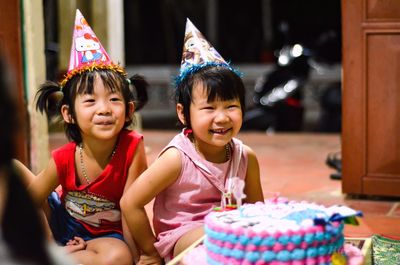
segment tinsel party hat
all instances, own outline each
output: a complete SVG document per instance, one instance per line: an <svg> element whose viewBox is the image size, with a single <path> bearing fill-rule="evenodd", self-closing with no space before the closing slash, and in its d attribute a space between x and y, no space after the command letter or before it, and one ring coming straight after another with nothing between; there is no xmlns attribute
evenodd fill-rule
<svg viewBox="0 0 400 265"><path fill-rule="evenodd" d="M95 69L108 69L125 74L125 71L120 66L115 64L111 61L110 57L89 25L79 10L77 8L76 12L74 29L73 33L69 64L68 71L61 83L63 87L67 81L77 74L80 74L86 71L91 71Z"/></svg>
<svg viewBox="0 0 400 265"><path fill-rule="evenodd" d="M180 68L180 72L176 79L176 84L179 84L188 74L196 72L203 67L211 65L220 66L226 67L235 72L230 66L211 44L206 40L204 36L194 25L187 17L185 32L184 41L181 64Z"/></svg>

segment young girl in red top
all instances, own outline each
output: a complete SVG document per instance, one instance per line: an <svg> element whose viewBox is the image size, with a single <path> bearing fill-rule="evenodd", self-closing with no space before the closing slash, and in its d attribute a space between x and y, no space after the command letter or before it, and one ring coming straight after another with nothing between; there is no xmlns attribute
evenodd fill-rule
<svg viewBox="0 0 400 265"><path fill-rule="evenodd" d="M143 105L134 105L132 89L136 87L138 96L142 101L147 99L146 88L147 84L142 77L136 76L126 79L124 70L111 62L107 54L98 41L92 43L102 56L89 62L83 62L78 53L82 52L83 44L78 50L77 42L73 42L69 70L65 78L60 84L49 82L42 85L37 95L37 109L46 113L50 118L61 114L65 127L67 137L73 141L52 152L52 157L44 171L34 178L29 187L37 204L42 206L47 199L50 210L49 223L54 238L60 245L67 245L76 261L83 264L132 264L134 260L135 248L121 214L119 203L121 197L130 185L147 167L142 135L126 129L132 122L134 108L138 109ZM97 40L93 32L79 11L77 10L74 35L74 40L85 41L80 36L90 34ZM56 192L52 192L59 186Z"/></svg>

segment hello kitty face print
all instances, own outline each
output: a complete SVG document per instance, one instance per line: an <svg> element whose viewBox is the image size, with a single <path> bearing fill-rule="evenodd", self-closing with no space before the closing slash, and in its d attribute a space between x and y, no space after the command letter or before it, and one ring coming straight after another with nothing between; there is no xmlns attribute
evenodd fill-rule
<svg viewBox="0 0 400 265"><path fill-rule="evenodd" d="M80 52L78 57L80 62L83 63L89 63L93 61L106 61L106 58L101 49L101 45L97 38L94 36L87 33L82 36L75 39L75 47L77 52Z"/></svg>

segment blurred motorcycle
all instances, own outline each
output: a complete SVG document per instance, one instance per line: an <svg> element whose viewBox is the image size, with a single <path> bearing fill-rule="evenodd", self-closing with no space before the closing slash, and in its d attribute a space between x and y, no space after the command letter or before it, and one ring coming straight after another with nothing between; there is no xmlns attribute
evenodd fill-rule
<svg viewBox="0 0 400 265"><path fill-rule="evenodd" d="M310 74L311 70L320 71L340 61L340 42L337 35L334 31L327 31L322 33L313 45L307 46L301 43L289 43L283 46L275 55L277 59L272 71L264 74L257 79L252 97L253 107L246 111L243 122L243 130L283 131L298 131L302 130L304 117L304 88L310 80ZM336 92L341 91L341 86L340 82L331 85L327 85L323 92L319 95L319 101L321 109L320 121L318 121L317 130L325 130L325 126L330 126L331 121L323 120L328 117L336 119L341 116L341 113L337 113L336 102L332 102L332 95L336 96L335 100L337 100L338 93L332 93L331 89ZM341 100L339 97L339 109L341 109ZM333 132L338 128L330 128ZM335 111L334 115L331 111Z"/></svg>

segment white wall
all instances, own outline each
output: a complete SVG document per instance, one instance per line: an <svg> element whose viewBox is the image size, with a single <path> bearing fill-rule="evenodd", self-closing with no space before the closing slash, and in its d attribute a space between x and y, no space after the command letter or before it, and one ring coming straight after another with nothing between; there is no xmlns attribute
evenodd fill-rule
<svg viewBox="0 0 400 265"><path fill-rule="evenodd" d="M36 111L34 104L35 94L38 88L45 80L45 76L44 31L43 10L42 1L36 0L23 0L23 12L24 22L23 29L24 43L25 79L25 83L27 91L28 109L30 124L30 144L29 148L30 152L31 163L30 167L34 173L37 173L44 168L48 161L49 155L48 129L47 124L47 118Z"/></svg>

